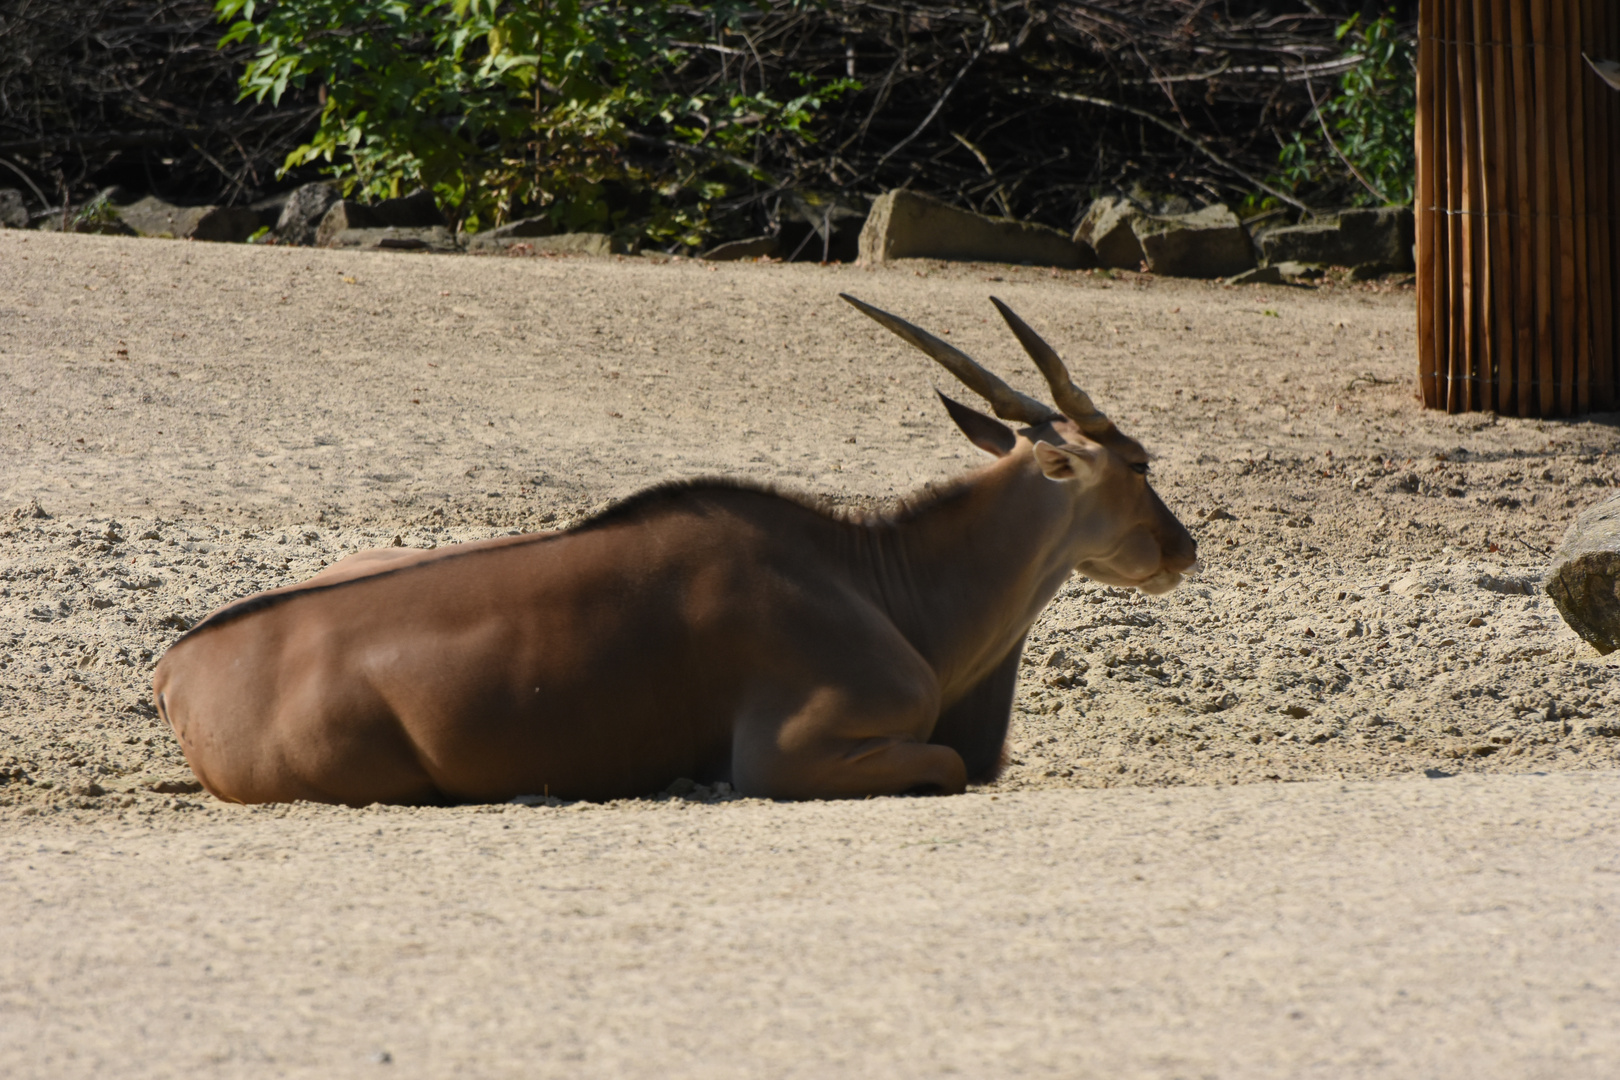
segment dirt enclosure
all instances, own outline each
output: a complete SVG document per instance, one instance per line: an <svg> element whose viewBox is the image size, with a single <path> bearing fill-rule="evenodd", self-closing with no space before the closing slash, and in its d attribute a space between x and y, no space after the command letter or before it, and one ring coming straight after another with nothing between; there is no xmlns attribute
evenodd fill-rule
<svg viewBox="0 0 1620 1080"><path fill-rule="evenodd" d="M1558 423L1420 412L1413 394L1413 295L1392 286L1252 287L1018 268L907 262L884 268L354 253L0 232L0 875L0 1072L53 1076L68 1066L150 1076L184 1064L246 1075L343 1075L385 1064L412 1075L754 1075L928 1073L1187 1076L1332 1075L1601 1075L1616 1063L1617 932L1591 913L1620 900L1613 855L1620 782L1620 692L1612 667L1565 628L1539 586L1549 552L1573 516L1620 484L1617 417ZM306 576L359 547L432 544L564 525L654 481L708 474L746 477L866 508L974 467L980 459L933 399L938 367L836 299L843 290L922 324L1033 392L1039 380L986 299L998 294L1057 346L1098 404L1155 453L1155 486L1200 541L1203 573L1158 599L1072 580L1035 626L1017 696L1006 776L960 800L890 800L821 808L666 796L603 806L398 811L223 807L200 794L147 699L152 664L183 628L226 600ZM1239 959L1288 985L1176 975L1175 948L1220 967L1189 934L1201 893L1176 867L1231 856L1277 886L1273 949ZM1311 904L1359 890L1369 910L1405 912L1366 940L1442 943L1435 966L1357 968L1358 998L1310 938ZM1485 852L1505 843L1500 865L1540 881L1495 928L1453 926ZM1151 898L1121 853L1139 839L1205 832L1209 844L1164 855ZM727 940L718 913L685 959L673 943L696 905L740 903L758 899ZM864 930L805 904L852 904L840 881L901 902ZM822 953L838 935L911 973L869 983ZM741 993L725 1046L669 1019ZM963 949L890 955L870 935L930 925ZM523 958L558 965L558 981L500 968L500 922L524 928ZM1532 933L1521 959L1470 965L1477 934ZM1109 900L1041 891L1089 872L1070 860L1088 842ZM1425 884L1368 885L1399 852L1437 868ZM1108 950L1070 927L1088 911L1147 951ZM1115 966L1043 969L1041 941L1057 940ZM1003 930L996 889L1020 894L1045 930ZM544 1016L486 996L505 977L518 995L564 996ZM740 981L732 969L775 951L785 968L776 981ZM657 1001L661 985L686 996L655 1025L620 1001ZM1099 986L1139 968L1167 980L1112 1000ZM640 898L581 938L615 881ZM1036 1001L1021 977L1088 983L1088 992ZM236 986L266 997L275 1021L220 1004ZM1251 1020L1241 1053L1223 1040L1222 1015ZM430 990L438 978L483 980L472 997ZM989 1005L951 957L984 964ZM179 995L176 1011L153 1010L143 986ZM941 881L991 890L965 908ZM1134 1019L1079 1023L1120 1001ZM333 988L362 985L378 1000L363 1007ZM468 908L462 885L507 897ZM535 891L526 922L509 889ZM1529 912L1567 914L1556 934Z"/></svg>

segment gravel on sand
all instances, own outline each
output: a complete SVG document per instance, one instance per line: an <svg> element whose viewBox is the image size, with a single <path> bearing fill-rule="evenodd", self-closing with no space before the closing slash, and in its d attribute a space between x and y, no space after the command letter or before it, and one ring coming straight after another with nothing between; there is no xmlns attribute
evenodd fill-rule
<svg viewBox="0 0 1620 1080"><path fill-rule="evenodd" d="M404 1075L763 1075L1484 1076L1615 1075L1620 698L1613 665L1566 629L1539 584L1566 524L1620 482L1614 416L1559 423L1422 412L1413 397L1413 297L1389 285L1257 286L915 261L879 269L572 257L462 258L0 232L0 1073L327 1075L389 1067ZM1074 579L1035 625L1015 707L1007 775L963 798L801 806L662 797L600 806L364 810L225 807L200 794L148 700L151 665L182 629L220 603L306 576L361 547L429 544L565 525L653 481L706 474L753 478L864 509L957 474L980 460L933 400L939 369L837 300L845 290L944 335L1030 392L1038 379L986 300L998 294L1056 346L1103 409L1155 453L1154 484L1199 540L1205 571L1171 595L1152 599Z"/></svg>

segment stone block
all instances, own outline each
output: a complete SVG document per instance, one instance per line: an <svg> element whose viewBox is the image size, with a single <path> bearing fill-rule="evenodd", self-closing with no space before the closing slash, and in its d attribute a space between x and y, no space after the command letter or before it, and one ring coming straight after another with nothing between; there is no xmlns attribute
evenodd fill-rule
<svg viewBox="0 0 1620 1080"><path fill-rule="evenodd" d="M373 250L424 251L447 253L461 250L454 235L443 224L426 227L414 227L352 228L343 230L330 238L325 246L336 248L355 248Z"/></svg>
<svg viewBox="0 0 1620 1080"><path fill-rule="evenodd" d="M1325 277L1325 270L1320 265L1303 263L1294 261L1286 261L1268 265L1273 268L1284 278L1296 278L1310 280L1317 280Z"/></svg>
<svg viewBox="0 0 1620 1080"><path fill-rule="evenodd" d="M1129 199L1115 195L1100 197L1093 201L1074 233L1074 240L1091 248L1100 266L1118 269L1138 270L1146 258L1134 229L1134 222L1145 213Z"/></svg>
<svg viewBox="0 0 1620 1080"><path fill-rule="evenodd" d="M776 236L763 236L747 239L737 240L721 244L704 253L701 258L707 261L732 261L763 258L778 258L781 252L780 242Z"/></svg>
<svg viewBox="0 0 1620 1080"><path fill-rule="evenodd" d="M582 254L600 256L634 253L638 246L607 234L591 233L566 233L546 235L497 235L502 231L498 229L473 235L467 243L470 251L491 252L509 251L521 247L534 254Z"/></svg>
<svg viewBox="0 0 1620 1080"><path fill-rule="evenodd" d="M327 212L341 198L335 186L324 183L310 183L295 189L283 204L274 226L277 238L284 243L299 245L315 244L319 226Z"/></svg>
<svg viewBox="0 0 1620 1080"><path fill-rule="evenodd" d="M1414 268L1412 250L1415 234L1414 218L1409 206L1343 210L1333 217L1269 231L1259 240L1263 257L1267 263L1291 262L1366 269L1367 274L1407 271Z"/></svg>
<svg viewBox="0 0 1620 1080"><path fill-rule="evenodd" d="M539 237L555 234L555 229L550 220L543 215L515 220L474 235L489 240Z"/></svg>
<svg viewBox="0 0 1620 1080"><path fill-rule="evenodd" d="M258 215L249 209L213 206L178 206L153 196L146 196L128 204L114 206L118 219L140 236L219 242L243 242L259 228Z"/></svg>
<svg viewBox="0 0 1620 1080"><path fill-rule="evenodd" d="M1229 283L1235 285L1284 284L1283 275L1280 269L1274 266L1259 267L1239 273L1228 279Z"/></svg>
<svg viewBox="0 0 1620 1080"><path fill-rule="evenodd" d="M317 246L328 246L338 234L351 229L375 229L391 227L399 229L422 229L448 226L430 191L420 189L407 196L368 205L344 198L333 203L321 218L316 233L315 242Z"/></svg>
<svg viewBox="0 0 1620 1080"><path fill-rule="evenodd" d="M29 223L29 215L22 192L12 188L0 188L0 227L11 228L26 228Z"/></svg>
<svg viewBox="0 0 1620 1080"><path fill-rule="evenodd" d="M1229 277L1255 267L1254 251L1247 230L1227 206L1216 204L1193 213L1157 217L1141 216L1134 221L1133 227L1150 271L1159 275L1198 278Z"/></svg>
<svg viewBox="0 0 1620 1080"><path fill-rule="evenodd" d="M1603 655L1620 648L1620 497L1612 497L1582 512L1567 531L1554 555L1545 588L1567 624Z"/></svg>
<svg viewBox="0 0 1620 1080"><path fill-rule="evenodd" d="M876 199L859 237L859 261L875 264L895 259L920 258L1081 268L1096 265L1090 249L1058 231L1042 225L1001 218L993 218L952 207L934 198L903 190L889 192Z"/></svg>

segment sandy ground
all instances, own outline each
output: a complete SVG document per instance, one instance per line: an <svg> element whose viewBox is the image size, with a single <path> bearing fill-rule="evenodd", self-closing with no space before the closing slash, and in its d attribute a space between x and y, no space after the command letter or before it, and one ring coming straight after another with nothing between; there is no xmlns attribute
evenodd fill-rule
<svg viewBox="0 0 1620 1080"><path fill-rule="evenodd" d="M179 824L96 814L32 823L0 840L0 1060L8 1077L784 1077L1413 1078L1613 1078L1620 1058L1620 775L1616 773L1047 792L805 805L640 803L570 809L492 808L445 810L282 808L185 815Z"/></svg>
<svg viewBox="0 0 1620 1080"><path fill-rule="evenodd" d="M1259 288L1001 267L908 263L884 269L350 253L0 232L0 828L0 1063L30 1077L86 1067L158 1076L174 1061L260 1074L341 1075L387 1050L399 1071L594 1075L899 1071L1143 1075L1613 1075L1616 1053L1613 815L1620 781L1620 694L1611 665L1568 632L1539 588L1547 553L1572 518L1620 479L1615 416L1562 424L1422 413L1413 397L1412 294L1385 287ZM1206 572L1163 599L1072 582L1036 626L1015 713L1008 775L965 798L810 807L652 799L576 810L254 811L206 801L146 700L151 666L180 628L233 597L301 578L360 546L436 543L565 524L652 481L701 474L745 475L854 505L875 505L980 461L931 399L938 369L834 298L846 290L942 333L1028 390L1036 378L984 298L999 294L1058 346L1101 406L1156 453L1155 485L1200 540ZM595 902L604 922L567 922L568 906ZM925 860L906 838L945 838ZM1131 886L1138 854L1158 868Z"/></svg>

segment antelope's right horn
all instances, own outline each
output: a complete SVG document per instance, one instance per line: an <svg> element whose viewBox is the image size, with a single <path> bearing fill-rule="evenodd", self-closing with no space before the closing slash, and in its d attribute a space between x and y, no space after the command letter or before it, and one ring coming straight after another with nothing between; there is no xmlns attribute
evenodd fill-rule
<svg viewBox="0 0 1620 1080"><path fill-rule="evenodd" d="M1060 418L1060 414L1048 406L1015 390L993 373L959 350L908 322L863 302L847 294L840 293L840 297L871 318L934 359L990 404L997 417L1036 426Z"/></svg>

